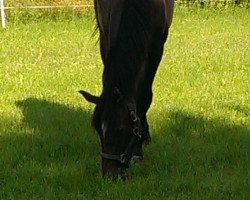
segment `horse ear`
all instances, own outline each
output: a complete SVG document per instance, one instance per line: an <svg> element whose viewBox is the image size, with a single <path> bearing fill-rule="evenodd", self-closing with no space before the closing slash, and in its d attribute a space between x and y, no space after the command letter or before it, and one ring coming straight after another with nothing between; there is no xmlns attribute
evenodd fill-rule
<svg viewBox="0 0 250 200"><path fill-rule="evenodd" d="M98 104L100 98L89 93L85 91L81 90L78 92L83 95L83 96L87 101L91 103Z"/></svg>
<svg viewBox="0 0 250 200"><path fill-rule="evenodd" d="M117 103L118 103L122 100L123 96L118 87L114 87L113 92L113 94Z"/></svg>

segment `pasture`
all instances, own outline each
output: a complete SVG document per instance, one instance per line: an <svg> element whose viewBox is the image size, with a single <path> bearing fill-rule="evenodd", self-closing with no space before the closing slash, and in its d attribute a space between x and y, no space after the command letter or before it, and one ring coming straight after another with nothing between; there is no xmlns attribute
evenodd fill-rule
<svg viewBox="0 0 250 200"><path fill-rule="evenodd" d="M95 27L93 11L86 11L81 15L61 12L56 15L29 18L18 17L18 13L9 21L7 29L0 29L0 179L0 199L155 199L249 199L250 175L249 157L250 153L250 85L249 81L250 73L250 11L244 8L207 8L203 9L177 6L173 23L160 67L154 83L154 100L148 115L151 128L152 143L145 147L145 160L141 163L133 163L129 171L132 178L125 182L102 179L100 171L99 139L92 129L90 123L93 106L89 104L76 92L80 89L85 89L95 94L101 92L101 82L102 66L98 46L98 34L93 34Z"/></svg>

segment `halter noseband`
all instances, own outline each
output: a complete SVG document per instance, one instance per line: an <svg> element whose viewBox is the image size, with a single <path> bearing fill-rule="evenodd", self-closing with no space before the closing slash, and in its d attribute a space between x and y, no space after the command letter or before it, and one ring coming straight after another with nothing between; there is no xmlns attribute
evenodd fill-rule
<svg viewBox="0 0 250 200"><path fill-rule="evenodd" d="M137 114L136 113L134 106L129 106L128 104L127 108L128 108L130 118L132 122L133 130L132 129L133 135L131 139L124 152L125 153L123 153L119 155L110 154L101 152L101 156L106 159L111 160L117 161L123 164L127 164L130 162L132 155L132 149L136 141L140 141L142 139L141 126L141 122Z"/></svg>

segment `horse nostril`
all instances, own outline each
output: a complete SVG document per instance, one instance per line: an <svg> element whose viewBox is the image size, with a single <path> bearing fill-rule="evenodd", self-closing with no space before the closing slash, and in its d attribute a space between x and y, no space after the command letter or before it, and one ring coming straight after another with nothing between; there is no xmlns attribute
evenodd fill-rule
<svg viewBox="0 0 250 200"><path fill-rule="evenodd" d="M111 178L113 180L120 180L118 179L124 180L124 181L128 179L128 171L126 169L122 168L117 168L116 170L112 171L103 171L103 177Z"/></svg>
<svg viewBox="0 0 250 200"><path fill-rule="evenodd" d="M104 159L102 163L102 171L103 177L107 177L115 180L119 179L126 180L128 176L127 168L129 168L125 165L123 165L117 162Z"/></svg>
<svg viewBox="0 0 250 200"><path fill-rule="evenodd" d="M128 171L126 169L122 168L118 168L118 174L120 175L117 175L121 177L121 179L126 180L128 177Z"/></svg>

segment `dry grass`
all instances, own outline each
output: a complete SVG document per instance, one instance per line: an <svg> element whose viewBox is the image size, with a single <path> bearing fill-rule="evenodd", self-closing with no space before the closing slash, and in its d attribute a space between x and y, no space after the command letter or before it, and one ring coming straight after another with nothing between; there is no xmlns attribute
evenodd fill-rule
<svg viewBox="0 0 250 200"><path fill-rule="evenodd" d="M93 0L6 0L6 6L16 6L14 7L37 5L77 5L92 4L93 2Z"/></svg>
<svg viewBox="0 0 250 200"><path fill-rule="evenodd" d="M93 4L93 1L95 0L5 0L6 7L7 6L13 6L18 7L27 6L31 6L38 5L36 6L47 5L78 5ZM176 0L176 2L181 3L193 5L201 5L201 2L205 2L206 5L210 5L219 7L228 5L239 4L249 6L249 0Z"/></svg>

